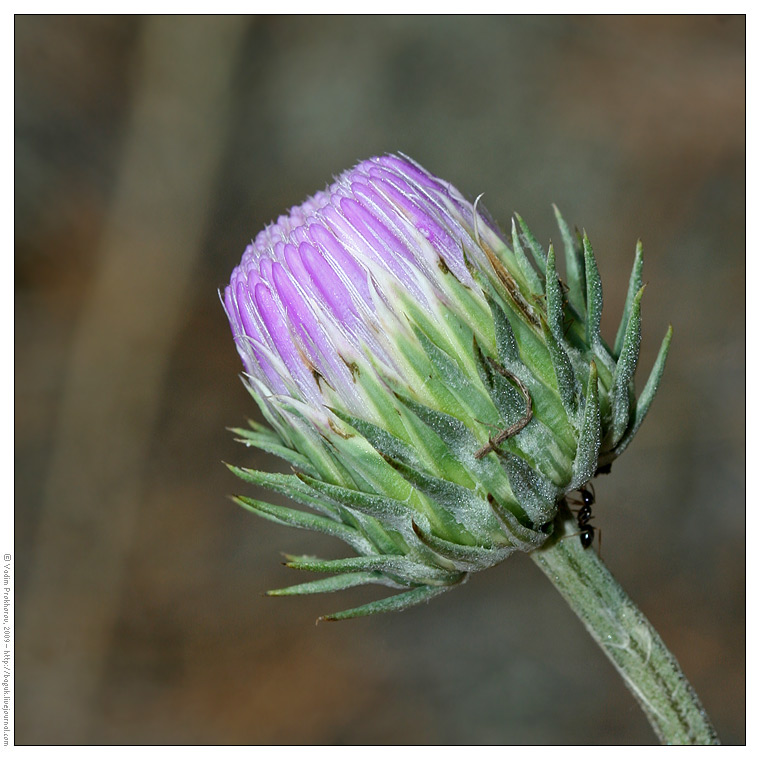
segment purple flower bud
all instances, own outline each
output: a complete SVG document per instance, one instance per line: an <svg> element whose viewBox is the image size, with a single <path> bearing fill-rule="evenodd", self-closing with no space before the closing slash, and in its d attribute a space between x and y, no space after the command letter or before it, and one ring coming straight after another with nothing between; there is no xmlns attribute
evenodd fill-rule
<svg viewBox="0 0 760 760"><path fill-rule="evenodd" d="M638 401L632 389L640 342L641 250L637 254L621 325L613 349L599 335L603 291L589 241L575 241L558 213L565 251L568 286L559 280L553 246L545 253L521 219L512 229L511 249L482 209L408 158L391 155L365 160L258 234L233 272L223 300L251 392L272 430L253 422L250 430L237 430L243 441L288 460L296 471L290 476L233 468L245 480L283 492L309 509L297 510L238 496L239 504L268 519L337 536L359 555L338 560L292 558L289 566L338 575L277 591L293 595L337 590L364 583L382 583L406 592L339 614L344 617L402 608L429 598L461 582L468 572L488 568L515 551L535 551L551 536L561 499L608 467L630 442L649 408L663 369L671 333L665 338L653 372Z"/></svg>
<svg viewBox="0 0 760 760"><path fill-rule="evenodd" d="M484 255L474 239L474 209L456 189L436 178L405 156L384 156L367 160L341 175L327 190L316 194L259 233L253 243L248 246L225 291L224 304L246 372L261 381L273 394L286 393L314 404L321 400L316 373L350 403L356 396L346 364L359 355L368 353L394 370L393 350L377 315L379 298L390 311L394 311L394 284L411 293L417 301L432 311L431 300L445 297L440 286L441 267L448 268L463 284L474 285L463 255L480 260ZM478 229L483 236L494 236L495 230L486 217L478 213Z"/></svg>

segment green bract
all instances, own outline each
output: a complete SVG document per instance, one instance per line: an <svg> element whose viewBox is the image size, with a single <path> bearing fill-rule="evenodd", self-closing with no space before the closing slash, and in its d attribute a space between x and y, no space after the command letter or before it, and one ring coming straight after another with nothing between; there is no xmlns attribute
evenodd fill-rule
<svg viewBox="0 0 760 760"><path fill-rule="evenodd" d="M637 400L633 382L639 351L642 253L638 244L621 323L612 347L601 339L602 287L589 238L572 234L557 210L564 252L566 283L558 278L554 248L543 249L520 217L512 225L510 246L487 217L452 188L404 157L388 156L364 162L259 235L247 250L225 293L225 305L246 371L246 384L271 428L255 423L235 431L242 442L282 457L293 466L289 476L231 466L241 479L286 495L301 506L295 509L239 496L235 501L268 520L330 534L351 545L353 556L337 559L288 556L288 566L331 575L273 592L274 596L335 591L362 584L384 584L400 593L327 617L337 619L406 608L448 590L473 572L495 565L513 552L538 549L552 532L560 500L604 470L628 446L647 412L661 377L671 336L669 329L646 385Z"/></svg>

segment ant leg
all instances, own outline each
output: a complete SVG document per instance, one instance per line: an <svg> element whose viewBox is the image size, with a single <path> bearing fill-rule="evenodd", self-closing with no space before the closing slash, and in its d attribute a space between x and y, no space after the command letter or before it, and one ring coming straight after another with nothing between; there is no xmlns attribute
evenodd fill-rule
<svg viewBox="0 0 760 760"><path fill-rule="evenodd" d="M586 533L586 530L581 530L574 533L562 536L559 540L561 542L575 537L579 537ZM597 554L601 560L601 529L597 528L593 526L588 527L594 527L594 535L598 534L599 542L599 548ZM589 548L594 544L590 544L583 549Z"/></svg>
<svg viewBox="0 0 760 760"><path fill-rule="evenodd" d="M561 536L558 541L564 541L572 538L581 536L585 531L577 531L577 532L570 534Z"/></svg>
<svg viewBox="0 0 760 760"><path fill-rule="evenodd" d="M488 356L489 362L495 370L504 377L513 381L518 387L525 401L526 407L524 416L514 424L498 433L494 438L489 437L489 442L475 453L475 459L481 459L493 451L504 441L520 432L531 420L533 415L532 408L532 400L527 388L520 379L500 365Z"/></svg>

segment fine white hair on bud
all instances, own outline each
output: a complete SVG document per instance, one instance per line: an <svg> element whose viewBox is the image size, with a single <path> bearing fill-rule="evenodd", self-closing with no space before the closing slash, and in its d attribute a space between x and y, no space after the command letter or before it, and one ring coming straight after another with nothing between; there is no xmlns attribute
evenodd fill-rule
<svg viewBox="0 0 760 760"><path fill-rule="evenodd" d="M294 469L288 476L231 466L241 479L288 496L300 507L283 507L240 495L235 501L256 514L279 523L327 533L349 544L355 556L339 559L288 556L288 566L330 575L268 593L290 595L335 591L363 584L383 584L399 593L326 618L339 619L404 608L429 599L517 551L534 551L551 535L560 500L604 470L627 447L647 413L663 371L671 334L669 329L647 383L637 400L633 389L641 332L641 249L638 245L620 327L612 348L601 338L602 287L589 237L572 233L555 207L564 250L566 282L559 278L554 247L544 249L518 215L507 240L477 199L472 204L453 187L403 155L388 155L365 160L260 232L245 251L222 297L244 368L244 381L267 422L234 431L242 442L284 458Z"/></svg>

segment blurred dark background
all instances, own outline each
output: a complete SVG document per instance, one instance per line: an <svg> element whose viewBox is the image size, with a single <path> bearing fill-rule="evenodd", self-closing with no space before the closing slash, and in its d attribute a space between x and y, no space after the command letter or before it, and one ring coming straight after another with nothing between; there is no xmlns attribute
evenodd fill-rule
<svg viewBox="0 0 760 760"><path fill-rule="evenodd" d="M613 338L638 237L644 239L646 291L641 373L647 373L669 321L676 332L661 392L634 444L596 487L604 559L678 658L727 744L745 740L745 361L745 20L738 16L659 17L17 17L15 23L15 301L17 644L16 743L502 744L651 743L655 739L633 698L559 596L526 556L509 560L430 604L396 615L314 627L316 617L379 595L372 588L301 599L266 599L262 591L304 579L280 565L282 551L337 556L343 545L254 518L225 498L232 491L262 496L234 479L221 462L284 469L279 461L240 447L226 429L257 413L237 376L241 369L217 295L247 243L263 225L363 157L403 150L474 198L478 193L504 227L517 209L544 243L557 236L550 203L590 233L605 286L605 333Z"/></svg>

